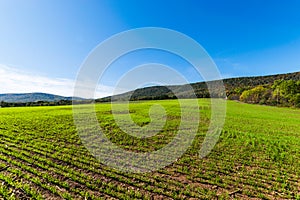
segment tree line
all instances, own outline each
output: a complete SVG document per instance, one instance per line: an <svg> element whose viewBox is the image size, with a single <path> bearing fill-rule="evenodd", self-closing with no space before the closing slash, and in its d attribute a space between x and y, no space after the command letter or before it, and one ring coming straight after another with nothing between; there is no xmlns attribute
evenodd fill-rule
<svg viewBox="0 0 300 200"><path fill-rule="evenodd" d="M242 101L248 103L283 106L289 106L300 107L300 72L296 72L294 73L284 74L255 77L245 77L225 79L223 81L226 91L226 95L228 99ZM93 100L79 100L75 102L71 100L49 101L42 101L22 103L15 103L1 102L0 106L3 107L30 106L46 106L65 105L91 103L96 102L100 103L105 102L131 100L129 101L148 100L160 100L165 99L188 98L195 98L195 94L197 98L225 97L222 91L212 91L215 93L210 94L207 88L206 82L199 82L186 85L168 86L155 86L139 89L121 94ZM211 84L217 83L219 81L211 81Z"/></svg>
<svg viewBox="0 0 300 200"><path fill-rule="evenodd" d="M0 107L4 108L5 107L22 107L39 106L57 106L64 105L81 104L87 104L92 103L95 101L93 100L74 100L76 101L68 100L60 100L58 101L45 101L27 102L9 102L1 101L0 103Z"/></svg>
<svg viewBox="0 0 300 200"><path fill-rule="evenodd" d="M21 107L38 106L50 106L67 105L71 105L72 103L72 101L70 100L60 100L58 101L51 102L49 101L45 101L27 102L9 102L1 101L0 103L0 107Z"/></svg>
<svg viewBox="0 0 300 200"><path fill-rule="evenodd" d="M251 89L246 89L240 88L240 95L239 100L248 103L258 104L271 105L281 106L300 107L300 81L292 80L276 80L273 84L261 85L255 87Z"/></svg>

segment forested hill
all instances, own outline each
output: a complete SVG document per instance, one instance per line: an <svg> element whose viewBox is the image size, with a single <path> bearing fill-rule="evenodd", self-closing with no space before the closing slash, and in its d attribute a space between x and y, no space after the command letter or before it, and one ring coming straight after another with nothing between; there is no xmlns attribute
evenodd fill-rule
<svg viewBox="0 0 300 200"><path fill-rule="evenodd" d="M265 76L248 77L234 78L227 79L223 80L226 90L227 96L232 99L237 98L236 95L240 95L241 94L241 90L247 89L251 89L257 86L262 85L272 85L277 80L290 80L299 81L300 79L300 72L295 72L293 73L281 74Z"/></svg>
<svg viewBox="0 0 300 200"><path fill-rule="evenodd" d="M300 72L291 73L274 75L251 77L231 78L223 80L226 90L226 96L231 99L239 100L241 95L244 91L252 89L258 86L271 87L276 81L281 80L289 80L300 81ZM156 86L138 89L137 90L118 95L113 96L113 99L111 96L95 100L98 102L107 102L112 100L125 100L129 98L132 100L140 100L163 99L171 99L176 98L171 91L172 90L179 94L179 97L188 98L192 98L192 91L188 89L187 85L181 85L177 86L172 86L168 87L162 86ZM210 97L207 87L205 82L200 82L196 83L192 83L191 85L193 88L195 93L198 98L205 98Z"/></svg>
<svg viewBox="0 0 300 200"><path fill-rule="evenodd" d="M23 102L21 103L32 102L43 101L52 102L64 100L71 101L72 99L72 97L67 97L56 95L44 93L16 93L14 94L0 94L0 102L2 101L7 102L11 102L18 103ZM82 98L75 98L79 100Z"/></svg>

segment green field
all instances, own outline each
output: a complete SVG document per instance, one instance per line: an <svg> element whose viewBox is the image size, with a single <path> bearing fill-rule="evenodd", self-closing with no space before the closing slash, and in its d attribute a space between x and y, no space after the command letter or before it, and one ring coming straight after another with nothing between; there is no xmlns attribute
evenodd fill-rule
<svg viewBox="0 0 300 200"><path fill-rule="evenodd" d="M199 159L199 151L207 130L210 119L210 101L202 98L199 102L200 110L191 110L191 115L200 112L201 119L198 133L191 148L179 159L173 164L155 172L138 174L121 172L110 168L102 164L91 155L82 144L73 121L72 106L9 108L0 108L0 195L5 199L155 199L252 199L300 199L300 110L296 109L244 104L228 100L226 122L218 143L210 154L203 159ZM164 101L144 101L131 103L130 112L134 121L141 126L150 123L148 110L152 104L160 104L166 108L167 120L163 130L153 137L142 139L138 139L123 132L119 129L112 116L110 104L96 104L96 111L99 123L110 140L128 151L145 152L159 149L166 145L175 135L180 121L180 110L177 100L168 100ZM119 113L121 116L123 107L119 103Z"/></svg>

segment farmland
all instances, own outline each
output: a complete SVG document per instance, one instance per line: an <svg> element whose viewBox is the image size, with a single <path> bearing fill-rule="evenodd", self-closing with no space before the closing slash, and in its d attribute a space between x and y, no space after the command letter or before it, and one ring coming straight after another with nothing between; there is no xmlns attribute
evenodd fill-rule
<svg viewBox="0 0 300 200"><path fill-rule="evenodd" d="M233 198L242 199L300 199L300 110L296 109L244 104L228 100L226 121L218 143L210 154L203 159L199 159L199 150L204 139L210 119L210 101L206 99L199 99L199 110L191 110L191 115L200 113L200 126L193 144L184 155L171 165L154 172L142 173L126 173L110 168L94 158L82 144L73 121L72 106L9 108L0 108L0 195L6 199L156 199L229 199ZM141 126L150 122L148 114L149 107L154 104L160 104L166 109L167 121L162 131L152 137L144 139L135 138L126 134L119 129L113 117L110 103L96 104L96 113L100 125L109 139L119 146L129 151L140 152L145 152L159 149L166 145L174 136L180 122L180 109L177 100L164 100L160 101L149 101L131 102L130 112L134 121Z"/></svg>

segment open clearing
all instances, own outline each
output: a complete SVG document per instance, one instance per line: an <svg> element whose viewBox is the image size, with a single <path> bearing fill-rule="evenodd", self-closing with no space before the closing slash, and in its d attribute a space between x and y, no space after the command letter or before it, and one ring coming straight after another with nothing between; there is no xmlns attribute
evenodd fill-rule
<svg viewBox="0 0 300 200"><path fill-rule="evenodd" d="M191 112L201 112L201 120L198 133L192 147L179 159L173 164L156 172L141 174L134 174L119 172L100 163L83 146L77 134L73 119L72 106L9 108L0 108L0 195L6 199L122 199L182 199L186 198L197 199L229 199L233 198L242 199L300 199L300 109L295 109L243 104L238 102L228 101L226 122L219 141L211 153L204 159L199 158L198 153L208 127L210 112L208 99L200 99L199 103L201 110L191 110ZM130 111L133 118L137 124L141 125L149 123L148 109L152 104L157 103L163 105L167 112L167 122L160 133L150 138L144 139L137 139L122 132L115 123L111 111L111 104L97 104L96 109L99 122L108 137L118 145L130 151L140 152L151 151L161 148L169 142L176 133L180 119L180 114L177 100L167 100L165 101L150 101L132 102Z"/></svg>

